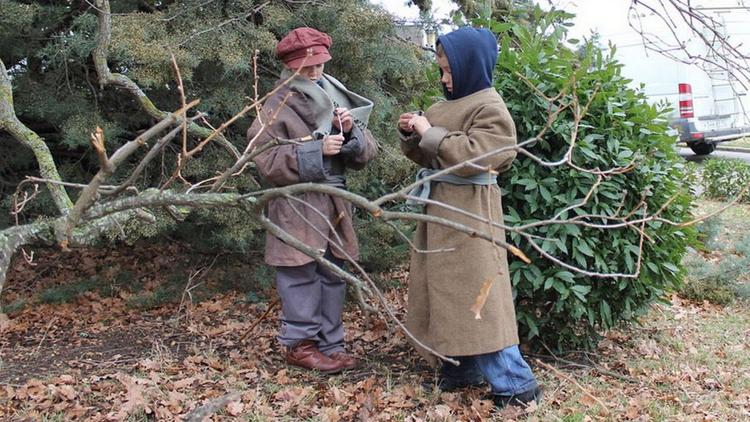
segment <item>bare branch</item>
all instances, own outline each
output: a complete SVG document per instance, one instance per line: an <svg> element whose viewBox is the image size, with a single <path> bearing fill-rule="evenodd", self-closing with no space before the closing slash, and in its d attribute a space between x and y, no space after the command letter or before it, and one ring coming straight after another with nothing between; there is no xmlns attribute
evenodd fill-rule
<svg viewBox="0 0 750 422"><path fill-rule="evenodd" d="M216 25L201 31L199 31L191 35L175 46L178 47L182 47L194 38L210 32L217 31L223 27L232 23L239 21L245 20L249 17L254 15L259 12L269 4L269 1L257 6L249 11L249 12L238 15L224 21Z"/></svg>
<svg viewBox="0 0 750 422"><path fill-rule="evenodd" d="M111 35L111 17L109 0L96 0L96 5L98 24L97 44L92 54L99 80L101 90L110 85L125 89L134 96L144 111L150 116L159 120L165 119L168 113L157 108L138 85L125 75L111 72L108 66L107 59ZM199 137L208 137L212 132L192 122L188 126L189 132ZM238 157L240 152L222 135L218 135L220 144L234 156Z"/></svg>
<svg viewBox="0 0 750 422"><path fill-rule="evenodd" d="M389 221L385 223L393 228L396 233L405 241L409 244L411 249L416 252L421 254L440 253L452 252L456 250L455 248L444 248L436 250L422 250L416 247L410 238L405 234L392 222Z"/></svg>
<svg viewBox="0 0 750 422"><path fill-rule="evenodd" d="M159 139L152 147L146 155L128 177L125 182L118 186L113 188L111 192L106 193L111 196L116 196L131 186L140 175L146 167L162 150L167 144L170 141L182 130L184 134L184 126L180 125ZM202 118L203 114L199 113L199 114L188 119L191 121Z"/></svg>
<svg viewBox="0 0 750 422"><path fill-rule="evenodd" d="M628 16L630 25L641 37L645 48L665 56L673 60L689 64L699 64L705 71L718 70L727 72L730 88L737 94L737 89L733 83L739 83L745 91L750 84L750 56L739 49L742 43L735 43L724 31L723 24L703 10L712 9L692 7L689 0L631 0ZM667 40L647 31L639 13L639 9L645 10L657 19L670 35L671 39ZM684 35L685 31L698 39L700 47L705 48L705 52L698 51L687 42L688 36ZM742 5L733 8L739 10L750 11L749 7Z"/></svg>

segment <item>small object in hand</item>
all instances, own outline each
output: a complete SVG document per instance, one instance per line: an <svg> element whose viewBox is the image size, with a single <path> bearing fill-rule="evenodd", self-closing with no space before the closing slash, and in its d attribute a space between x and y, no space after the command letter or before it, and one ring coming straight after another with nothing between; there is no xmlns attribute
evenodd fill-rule
<svg viewBox="0 0 750 422"><path fill-rule="evenodd" d="M424 111L418 110L412 113L412 114L416 116L422 116ZM414 127L413 117L409 122L409 128L411 129L415 128Z"/></svg>
<svg viewBox="0 0 750 422"><path fill-rule="evenodd" d="M334 109L333 112L334 116L337 118L338 122L338 129L343 131L343 123L337 109Z"/></svg>

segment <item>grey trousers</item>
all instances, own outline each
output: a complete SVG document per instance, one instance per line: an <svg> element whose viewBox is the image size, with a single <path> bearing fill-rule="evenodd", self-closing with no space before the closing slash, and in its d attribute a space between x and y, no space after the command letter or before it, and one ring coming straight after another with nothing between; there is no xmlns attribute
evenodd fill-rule
<svg viewBox="0 0 750 422"><path fill-rule="evenodd" d="M281 327L278 339L282 345L291 347L304 340L317 341L319 350L327 355L344 350L344 334L342 315L346 291L346 283L326 268L316 262L299 266L287 267L276 267L276 286L282 305ZM328 252L326 258L340 267L343 261L334 257Z"/></svg>

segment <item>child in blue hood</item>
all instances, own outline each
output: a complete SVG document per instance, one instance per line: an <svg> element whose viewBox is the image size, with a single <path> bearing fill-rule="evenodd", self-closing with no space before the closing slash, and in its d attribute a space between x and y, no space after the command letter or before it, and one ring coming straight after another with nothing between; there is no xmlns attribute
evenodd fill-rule
<svg viewBox="0 0 750 422"><path fill-rule="evenodd" d="M418 223L410 265L407 326L416 338L439 353L456 358L460 366L444 363L438 386L447 391L489 382L496 405L524 405L540 399L541 391L533 374L517 348L519 342L506 251L490 242L436 224ZM492 85L492 76L498 53L497 39L489 30L465 27L437 38L437 57L446 100L434 104L424 113L403 113L398 122L402 150L406 156L423 167L417 177L423 177L494 151L500 152L476 162L477 166L464 166L448 174L434 179L412 194L410 200L425 203L426 214L457 222L483 232L493 231L496 238L504 240L501 195L496 176L509 169L515 156L516 132L514 123L502 99ZM478 311L474 308L478 297L490 285L484 306ZM417 347L427 359L435 362L434 357ZM498 224L490 230L488 221Z"/></svg>

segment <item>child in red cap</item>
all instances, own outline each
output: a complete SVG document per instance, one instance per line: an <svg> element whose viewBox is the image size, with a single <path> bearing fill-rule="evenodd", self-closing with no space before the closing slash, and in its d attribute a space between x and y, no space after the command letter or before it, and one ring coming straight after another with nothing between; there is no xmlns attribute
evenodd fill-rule
<svg viewBox="0 0 750 422"><path fill-rule="evenodd" d="M360 170L377 154L377 144L366 126L373 106L371 101L349 90L340 82L324 72L325 63L330 60L331 36L312 28L302 27L289 32L277 45L276 55L286 66L275 86L280 88L266 101L247 135L248 140L260 146L273 140L302 140L297 144L279 145L261 153L254 160L261 176L274 187L307 182L321 183L346 189L346 169ZM285 359L290 364L327 373L335 373L358 366L357 360L345 352L342 316L346 287L343 280L305 254L284 243L272 234L266 234L265 262L276 268L276 284L282 305L281 327L278 339L287 348ZM351 204L346 200L323 193L307 192L288 198L276 198L270 202L267 210L268 218L288 233L308 245L324 252L327 259L340 267L346 259L357 260L359 253L357 239L353 228Z"/></svg>

